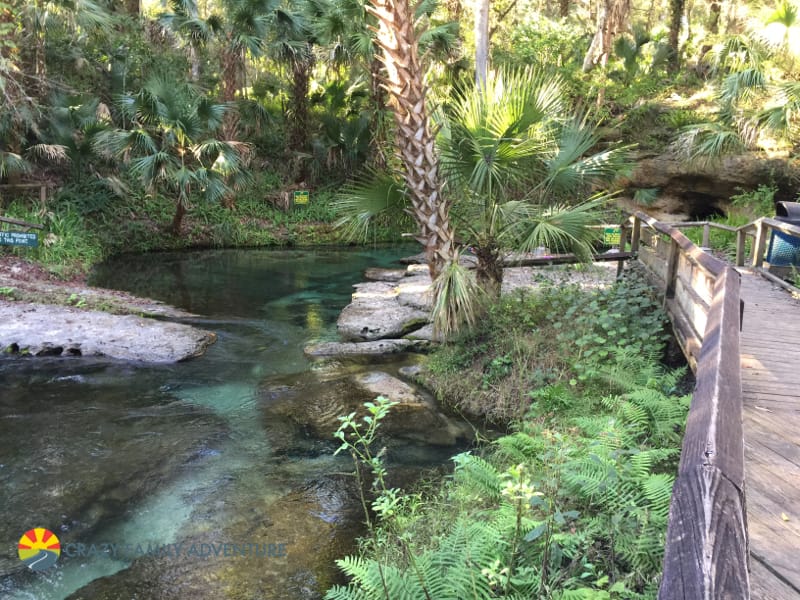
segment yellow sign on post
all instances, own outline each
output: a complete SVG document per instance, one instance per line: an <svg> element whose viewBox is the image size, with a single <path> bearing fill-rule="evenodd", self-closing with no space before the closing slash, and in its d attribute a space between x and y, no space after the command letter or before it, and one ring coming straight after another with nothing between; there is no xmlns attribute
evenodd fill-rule
<svg viewBox="0 0 800 600"><path fill-rule="evenodd" d="M604 245L609 246L619 246L621 241L621 231L620 227L605 227L603 235L603 241Z"/></svg>
<svg viewBox="0 0 800 600"><path fill-rule="evenodd" d="M309 191L305 190L297 190L293 192L293 200L295 205L300 205L300 204L304 205L309 203L310 196Z"/></svg>

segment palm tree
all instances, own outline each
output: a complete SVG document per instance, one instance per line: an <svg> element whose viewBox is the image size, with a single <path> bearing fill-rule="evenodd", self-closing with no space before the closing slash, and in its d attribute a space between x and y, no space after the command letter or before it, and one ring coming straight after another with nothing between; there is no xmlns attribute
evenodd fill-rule
<svg viewBox="0 0 800 600"><path fill-rule="evenodd" d="M482 294L477 293L468 276L453 260L441 270L445 274L434 283L434 324L445 333L456 329L461 318L474 318L478 311L470 301L480 296L495 298L501 289L503 256L510 250L529 251L544 245L555 252L573 252L586 259L591 255L594 233L588 226L598 221L600 208L609 195L596 189L609 185L628 165L628 147L594 150L601 144L595 127L568 109L559 79L542 71L528 70L491 75L485 85L460 90L452 105L438 114L438 144L441 151L441 172L448 196L455 199L451 212L462 244L471 246L477 256L476 283ZM370 218L398 206L396 188L384 183L372 193L365 190L366 185L357 185L346 191L347 197L342 200L343 224L363 233Z"/></svg>
<svg viewBox="0 0 800 600"><path fill-rule="evenodd" d="M119 102L119 109L130 128L101 132L96 137L96 147L104 154L125 160L133 177L138 178L147 191L171 194L175 201L175 212L170 229L176 235L180 234L182 223L192 194L200 195L209 201L217 201L246 182L247 175L242 166L242 154L247 151L244 144L221 140L214 136L222 124L228 106L214 103L188 86L176 86L174 82L156 78L149 81L138 93L122 95Z"/></svg>
<svg viewBox="0 0 800 600"><path fill-rule="evenodd" d="M422 70L418 55L417 36L414 27L413 14L406 0L372 0L372 5L367 10L379 20L376 41L382 51L382 58L386 72L386 87L391 97L397 129L396 142L403 167L403 176L412 211L419 228L417 239L423 246L432 279L436 279L447 264L453 262L456 257L454 234L450 224L450 203L443 195L434 136L431 131L426 103L426 90L422 80Z"/></svg>
<svg viewBox="0 0 800 600"><path fill-rule="evenodd" d="M611 183L626 165L626 147L594 151L600 142L595 127L586 119L570 114L563 100L565 96L559 79L543 71L527 69L522 71L506 71L490 76L485 85L464 89L442 117L439 141L442 152L442 168L449 194L458 199L453 211L460 237L473 248L478 260L477 277L482 287L492 295L497 295L502 281L503 254L511 249L527 251L544 245L554 251L573 252L584 258L591 256L593 233L587 226L596 219L601 196L586 202L596 189Z"/></svg>

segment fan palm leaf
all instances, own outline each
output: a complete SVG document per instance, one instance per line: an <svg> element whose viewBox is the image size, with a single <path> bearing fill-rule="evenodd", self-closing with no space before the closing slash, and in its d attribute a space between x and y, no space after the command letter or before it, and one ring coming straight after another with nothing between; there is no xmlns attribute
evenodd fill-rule
<svg viewBox="0 0 800 600"><path fill-rule="evenodd" d="M590 200L577 205L560 204L542 208L529 205L526 215L522 209L517 212L523 217L507 229L504 236L509 242L513 241L515 247L527 253L538 247L545 247L554 252L572 253L585 261L592 255L594 242L598 239L599 233L588 226L599 223L602 207L609 201L610 195L603 193L594 195Z"/></svg>
<svg viewBox="0 0 800 600"><path fill-rule="evenodd" d="M405 221L411 225L409 216L405 209L406 203L404 189L401 183L388 174L372 172L361 179L346 185L337 195L335 210L337 217L335 226L341 229L344 239L368 240L370 230L382 220L391 221L396 225Z"/></svg>

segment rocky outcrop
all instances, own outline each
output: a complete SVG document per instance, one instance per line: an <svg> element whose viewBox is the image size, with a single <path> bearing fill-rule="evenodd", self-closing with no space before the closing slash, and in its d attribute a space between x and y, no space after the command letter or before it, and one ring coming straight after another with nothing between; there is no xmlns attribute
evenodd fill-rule
<svg viewBox="0 0 800 600"><path fill-rule="evenodd" d="M406 269L394 269L378 268L366 268L364 275L367 280L372 281L397 282L404 278L407 274Z"/></svg>
<svg viewBox="0 0 800 600"><path fill-rule="evenodd" d="M429 319L428 313L416 307L402 304L398 301L398 287L388 282L369 282L355 285L356 291L352 297L352 302L344 308L337 322L337 329L342 339L348 342L358 342L371 341L389 338L399 338L408 333L425 325Z"/></svg>
<svg viewBox="0 0 800 600"><path fill-rule="evenodd" d="M422 338L418 339L385 339L367 342L326 342L309 345L304 348L304 353L309 356L319 357L334 356L380 355L423 350L430 346L427 339Z"/></svg>
<svg viewBox="0 0 800 600"><path fill-rule="evenodd" d="M800 168L792 166L788 161L780 159L769 159L753 154L749 154L725 157L716 161L689 161L673 152L659 155L641 157L629 178L622 184L631 190L653 188L659 188L661 197L647 209L649 213L682 218L704 218L725 210L731 196L739 193L743 190L754 190L760 185L774 182L778 189L776 200L795 200L797 193L796 181L800 175Z"/></svg>
<svg viewBox="0 0 800 600"><path fill-rule="evenodd" d="M458 440L466 437L470 434L457 423L439 411L433 401L419 393L415 388L395 377L380 371L373 371L353 377L355 384L373 396L383 396L396 403L382 424L383 433L393 437L403 437L431 444L448 446L456 444Z"/></svg>
<svg viewBox="0 0 800 600"><path fill-rule="evenodd" d="M37 356L103 356L118 359L158 363L172 363L201 355L216 338L216 334L183 324L161 321L129 315L124 316L61 306L20 302L0 302L0 349L9 354L21 354Z"/></svg>

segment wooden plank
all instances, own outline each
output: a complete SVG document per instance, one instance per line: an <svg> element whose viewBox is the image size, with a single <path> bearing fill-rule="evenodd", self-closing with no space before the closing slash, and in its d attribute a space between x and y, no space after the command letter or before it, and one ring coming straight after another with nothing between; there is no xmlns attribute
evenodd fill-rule
<svg viewBox="0 0 800 600"><path fill-rule="evenodd" d="M751 597L755 600L797 600L800 596L800 588L795 588L776 575L773 571L766 567L762 561L757 558L753 557L750 562L750 573Z"/></svg>
<svg viewBox="0 0 800 600"><path fill-rule="evenodd" d="M32 223L16 219L0 216L0 222L2 222L22 227L40 229L44 229L44 225Z"/></svg>
<svg viewBox="0 0 800 600"><path fill-rule="evenodd" d="M702 335L705 329L707 320L707 315L710 307L703 300L695 291L693 287L687 287L682 280L676 278L675 285L675 301L681 312L686 319L691 325L698 340L702 340Z"/></svg>
<svg viewBox="0 0 800 600"><path fill-rule="evenodd" d="M748 514L748 525L751 536L751 554L756 558L767 564L787 582L792 586L800 588L800 574L796 570L797 561L794 535L787 535L786 530L779 525L780 517L776 519L765 519L755 510L753 515ZM759 500L754 500L754 506L758 506L761 497L754 493Z"/></svg>

